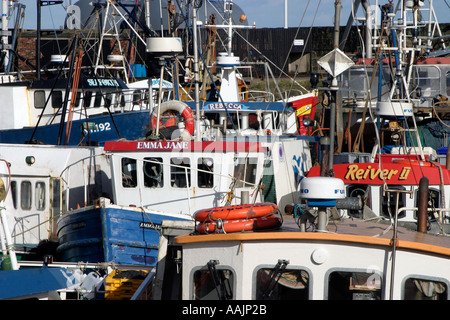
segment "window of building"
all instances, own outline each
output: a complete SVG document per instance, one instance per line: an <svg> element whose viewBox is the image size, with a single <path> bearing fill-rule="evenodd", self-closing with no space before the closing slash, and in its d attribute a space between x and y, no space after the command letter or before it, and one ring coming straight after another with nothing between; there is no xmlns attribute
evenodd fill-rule
<svg viewBox="0 0 450 320"><path fill-rule="evenodd" d="M21 208L24 210L29 210L31 209L32 201L32 186L30 181L22 181L21 184L20 194Z"/></svg>
<svg viewBox="0 0 450 320"><path fill-rule="evenodd" d="M447 284L443 282L427 280L414 277L415 278L411 277L406 280L404 284L404 300L448 300L448 288Z"/></svg>
<svg viewBox="0 0 450 320"><path fill-rule="evenodd" d="M281 270L276 268L263 268L258 270L256 276L256 300L283 300L287 299L292 300L308 300L309 296L309 275L307 271L299 269L285 269Z"/></svg>
<svg viewBox="0 0 450 320"><path fill-rule="evenodd" d="M35 187L35 201L36 209L41 211L45 209L46 203L45 204L46 198L45 182L36 182Z"/></svg>
<svg viewBox="0 0 450 320"><path fill-rule="evenodd" d="M122 158L122 183L123 187L128 188L132 188L137 186L137 171L136 166L137 164L135 159L126 158Z"/></svg>
<svg viewBox="0 0 450 320"><path fill-rule="evenodd" d="M235 158L234 175L235 180L236 178L236 183L235 187L241 188L244 187L253 187L256 181L257 159L255 158Z"/></svg>
<svg viewBox="0 0 450 320"><path fill-rule="evenodd" d="M34 104L35 108L44 108L46 100L45 95L45 91L43 90L36 90L34 93Z"/></svg>
<svg viewBox="0 0 450 320"><path fill-rule="evenodd" d="M335 271L330 273L328 280L328 300L381 300L382 295L381 288L382 279L378 273L372 273L357 271Z"/></svg>
<svg viewBox="0 0 450 320"><path fill-rule="evenodd" d="M216 268L216 262L212 260L203 268L194 272L193 279L194 277L193 300L229 300L233 298L234 280L234 274L232 270L224 267Z"/></svg>
<svg viewBox="0 0 450 320"><path fill-rule="evenodd" d="M191 181L190 158L171 158L170 162L171 166L171 186L178 188L185 188L191 186Z"/></svg>
<svg viewBox="0 0 450 320"><path fill-rule="evenodd" d="M143 166L144 176L144 187L164 187L163 164L163 158L144 158Z"/></svg>
<svg viewBox="0 0 450 320"><path fill-rule="evenodd" d="M56 109L62 108L63 100L62 95L62 91L58 90L54 90L51 95L51 100L52 106L55 110Z"/></svg>
<svg viewBox="0 0 450 320"><path fill-rule="evenodd" d="M213 159L211 158L199 158L198 161L198 187L201 188L212 188L214 185L213 164Z"/></svg>

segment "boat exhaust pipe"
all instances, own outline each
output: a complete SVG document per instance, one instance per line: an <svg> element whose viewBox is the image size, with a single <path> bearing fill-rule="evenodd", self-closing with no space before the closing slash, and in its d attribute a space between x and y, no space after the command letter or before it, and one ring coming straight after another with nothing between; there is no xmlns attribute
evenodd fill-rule
<svg viewBox="0 0 450 320"><path fill-rule="evenodd" d="M429 183L429 179L426 177L422 177L419 183L418 206L417 229L417 231L425 233L427 232L427 215L428 199Z"/></svg>

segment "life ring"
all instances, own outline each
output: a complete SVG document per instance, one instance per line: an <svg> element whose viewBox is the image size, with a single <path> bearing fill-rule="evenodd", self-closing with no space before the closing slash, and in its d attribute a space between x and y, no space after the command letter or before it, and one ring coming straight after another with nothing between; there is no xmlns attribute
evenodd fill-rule
<svg viewBox="0 0 450 320"><path fill-rule="evenodd" d="M417 166L429 167L432 165L431 162L421 161L412 159L408 160L409 159L405 159L403 160L393 160L393 163L398 164L406 165Z"/></svg>
<svg viewBox="0 0 450 320"><path fill-rule="evenodd" d="M224 220L247 219L263 217L278 212L278 208L276 204L272 203L258 203L254 204L235 205L205 209L200 210L194 213L194 217L196 221L204 222L205 221L214 221L218 219Z"/></svg>
<svg viewBox="0 0 450 320"><path fill-rule="evenodd" d="M185 123L185 130L191 134L189 135L194 135L194 119L191 108L183 102L176 100L172 100L161 103L160 110L160 115L164 114L167 111L171 110L176 111L184 117ZM157 114L157 108L152 112L151 119L151 125L152 129L156 129L158 119Z"/></svg>
<svg viewBox="0 0 450 320"><path fill-rule="evenodd" d="M280 217L273 215L269 215L271 216L248 219L244 219L226 220L225 221L219 220L211 222L202 222L196 226L196 231L201 234L205 234L217 232L231 233L236 232L250 231L274 228L281 226L282 222Z"/></svg>

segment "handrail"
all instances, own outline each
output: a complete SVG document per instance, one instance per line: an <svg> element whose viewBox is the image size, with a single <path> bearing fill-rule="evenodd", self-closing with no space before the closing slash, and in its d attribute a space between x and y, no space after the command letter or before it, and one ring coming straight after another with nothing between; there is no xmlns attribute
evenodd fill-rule
<svg viewBox="0 0 450 320"><path fill-rule="evenodd" d="M156 272L156 268L153 268L151 271L143 281L133 295L130 300L149 300L148 297L149 293L151 293L151 286L155 277ZM149 288L150 286L150 290L148 290Z"/></svg>

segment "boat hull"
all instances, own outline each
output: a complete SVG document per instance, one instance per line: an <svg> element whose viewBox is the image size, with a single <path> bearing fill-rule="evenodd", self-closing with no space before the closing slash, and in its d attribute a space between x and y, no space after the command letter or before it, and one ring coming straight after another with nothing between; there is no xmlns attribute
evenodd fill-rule
<svg viewBox="0 0 450 320"><path fill-rule="evenodd" d="M63 136L61 143L66 145L103 145L107 141L114 141L123 138L130 140L136 140L145 137L146 134L150 127L150 115L146 109L141 111L135 111L120 113L114 113L112 117L108 115L103 115L93 116L87 119L72 120L70 135L65 144ZM51 124L35 127L26 127L18 129L10 129L0 130L0 143L16 143L21 144L35 141L40 143L54 145L58 145L58 139L60 124ZM63 132L66 132L67 123L65 123Z"/></svg>
<svg viewBox="0 0 450 320"><path fill-rule="evenodd" d="M163 220L191 220L187 215L182 216L153 211L145 211L135 208L113 205L109 206L94 206L77 210L62 216L58 221L58 234L59 244L57 251L62 261L69 262L77 262L81 261L94 263L101 262L113 262L118 264L156 266L159 244L161 224Z"/></svg>

